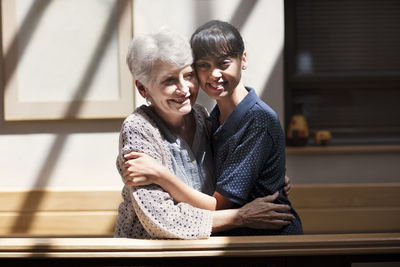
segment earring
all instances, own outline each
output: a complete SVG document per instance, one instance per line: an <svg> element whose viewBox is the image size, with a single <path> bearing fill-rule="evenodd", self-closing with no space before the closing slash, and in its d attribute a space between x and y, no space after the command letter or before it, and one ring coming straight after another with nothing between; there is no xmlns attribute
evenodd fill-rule
<svg viewBox="0 0 400 267"><path fill-rule="evenodd" d="M147 96L146 99L145 99L148 106L150 106L152 104L149 98Z"/></svg>

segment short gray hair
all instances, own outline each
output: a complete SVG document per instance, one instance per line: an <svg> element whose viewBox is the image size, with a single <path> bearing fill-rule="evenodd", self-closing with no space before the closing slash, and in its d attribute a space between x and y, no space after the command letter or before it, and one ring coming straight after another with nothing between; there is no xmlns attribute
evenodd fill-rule
<svg viewBox="0 0 400 267"><path fill-rule="evenodd" d="M169 29L164 28L155 33L139 35L134 37L129 46L126 60L129 68L133 76L134 80L137 80L147 86L149 85L152 79L152 73L154 65L157 61L167 62L177 67L183 67L193 63L193 59L189 41L183 36Z"/></svg>

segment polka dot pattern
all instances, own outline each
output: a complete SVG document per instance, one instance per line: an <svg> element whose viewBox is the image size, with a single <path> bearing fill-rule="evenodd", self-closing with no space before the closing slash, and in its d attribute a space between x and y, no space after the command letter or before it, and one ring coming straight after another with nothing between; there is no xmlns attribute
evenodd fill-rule
<svg viewBox="0 0 400 267"><path fill-rule="evenodd" d="M219 115L219 110L217 105L212 111L210 117L212 124L212 143L216 167L216 177L217 181L216 190L218 192L231 201L241 206L259 197L267 196L279 191L280 193L276 203L286 204L290 205L289 200L284 196L283 191L285 172L285 143L284 134L278 118L276 114L269 106L259 99L254 90L251 88L248 94L234 110L223 124L219 125L218 119ZM297 216L293 233L302 233L301 224L296 212L292 209L291 213ZM284 232L286 228L282 230Z"/></svg>

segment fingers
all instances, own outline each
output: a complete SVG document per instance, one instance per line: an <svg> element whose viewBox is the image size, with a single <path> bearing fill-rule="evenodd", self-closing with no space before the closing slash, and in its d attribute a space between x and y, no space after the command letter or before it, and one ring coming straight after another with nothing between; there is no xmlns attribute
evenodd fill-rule
<svg viewBox="0 0 400 267"><path fill-rule="evenodd" d="M279 195L278 191L277 193L276 191L273 195L269 195L265 197L261 198L265 201L268 202L274 202L276 200Z"/></svg>
<svg viewBox="0 0 400 267"><path fill-rule="evenodd" d="M122 177L123 182L128 185L128 184L132 183L132 180L135 179L128 174L124 174Z"/></svg>
<svg viewBox="0 0 400 267"><path fill-rule="evenodd" d="M270 204L269 205L269 209L272 210L279 212L286 212L292 209L291 208L289 205L281 204L276 204L272 203Z"/></svg>
<svg viewBox="0 0 400 267"><path fill-rule="evenodd" d="M273 218L277 220L288 221L289 223L294 219L295 219L294 215L287 213L276 212L273 217L275 217Z"/></svg>
<svg viewBox="0 0 400 267"><path fill-rule="evenodd" d="M288 198L289 194L291 187L291 182L289 177L287 176L285 176L284 183L284 193Z"/></svg>
<svg viewBox="0 0 400 267"><path fill-rule="evenodd" d="M123 173L122 174L123 181L125 184L132 183L133 180L134 182L134 179L138 178L138 175L137 174L133 172L128 169L124 169Z"/></svg>
<svg viewBox="0 0 400 267"><path fill-rule="evenodd" d="M291 184L289 184L284 187L285 189L285 191L289 192L291 188Z"/></svg>
<svg viewBox="0 0 400 267"><path fill-rule="evenodd" d="M136 177L131 180L127 181L126 184L126 185L131 186L139 186L148 185L152 183L146 178L148 177L142 176L138 176L140 177Z"/></svg>
<svg viewBox="0 0 400 267"><path fill-rule="evenodd" d="M141 176L133 178L132 182L136 184L140 184L147 181L147 178L144 176Z"/></svg>
<svg viewBox="0 0 400 267"><path fill-rule="evenodd" d="M135 175L136 174L130 171L128 170L130 169L124 169L123 174L122 172L122 176L124 179L128 179L130 180L134 178Z"/></svg>
<svg viewBox="0 0 400 267"><path fill-rule="evenodd" d="M289 184L285 186L283 190L286 197L288 197L290 192L291 186L290 184Z"/></svg>
<svg viewBox="0 0 400 267"><path fill-rule="evenodd" d="M133 177L135 178L129 177L124 177L123 179L125 184L129 186L141 186L151 184L151 182L146 178L148 177L143 176L139 176L137 177Z"/></svg>
<svg viewBox="0 0 400 267"><path fill-rule="evenodd" d="M132 151L132 152L125 154L124 153L124 158L127 159L134 159L144 155L144 153L136 152Z"/></svg>
<svg viewBox="0 0 400 267"><path fill-rule="evenodd" d="M289 177L285 175L285 186L289 185L290 183L290 178Z"/></svg>
<svg viewBox="0 0 400 267"><path fill-rule="evenodd" d="M125 161L122 165L123 168L128 168L134 164L135 159L139 159L138 158L137 156L136 158Z"/></svg>

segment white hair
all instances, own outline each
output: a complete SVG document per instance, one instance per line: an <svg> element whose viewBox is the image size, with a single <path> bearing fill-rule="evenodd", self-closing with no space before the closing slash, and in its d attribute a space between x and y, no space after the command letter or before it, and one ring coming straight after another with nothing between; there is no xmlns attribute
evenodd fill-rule
<svg viewBox="0 0 400 267"><path fill-rule="evenodd" d="M137 80L147 86L149 85L152 79L152 73L154 65L157 61L167 62L179 68L193 63L193 59L189 41L183 36L169 29L164 28L155 33L139 35L134 37L129 46L126 60L129 68L133 76L134 80Z"/></svg>

